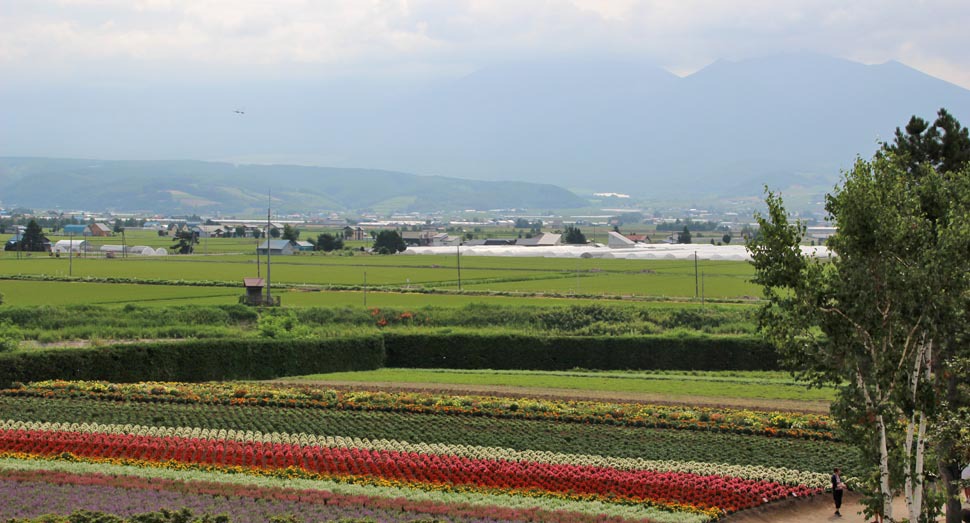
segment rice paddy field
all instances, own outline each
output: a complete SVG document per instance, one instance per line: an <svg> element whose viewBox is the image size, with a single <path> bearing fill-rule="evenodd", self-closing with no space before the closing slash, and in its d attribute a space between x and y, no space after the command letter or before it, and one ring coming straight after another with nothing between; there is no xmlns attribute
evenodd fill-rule
<svg viewBox="0 0 970 523"><path fill-rule="evenodd" d="M288 305L363 304L363 296L305 292L326 289L361 291L366 288L373 293L369 300L382 300L375 291L432 291L462 296L453 300L425 295L421 297L402 295L380 301L386 306L419 303L469 303L461 293L484 295L474 299L487 300L494 296L600 299L648 299L749 301L758 297L760 290L750 282L751 267L745 262L707 261L650 260L568 259L463 256L459 264L456 256L428 255L417 256L333 255L307 254L273 257L271 280L275 286L301 293L285 294ZM215 238L207 240L209 254L177 255L150 257L107 258L89 254L75 257L27 256L5 251L0 258L0 289L8 303L112 303L119 294L131 301L165 304L184 300L207 304L232 303L242 292L242 278L266 275L265 258L258 261L248 240ZM175 289L163 289L145 283L174 285ZM209 286L210 290L201 290L193 286ZM160 237L156 243L171 241ZM35 280L50 280L43 285Z"/></svg>

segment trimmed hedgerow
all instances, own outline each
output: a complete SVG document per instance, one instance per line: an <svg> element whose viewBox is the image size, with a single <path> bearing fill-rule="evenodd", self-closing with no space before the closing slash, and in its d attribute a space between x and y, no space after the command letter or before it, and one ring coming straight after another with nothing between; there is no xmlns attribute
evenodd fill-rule
<svg viewBox="0 0 970 523"><path fill-rule="evenodd" d="M339 338L297 339L210 339L161 342L130 343L97 347L24 350L0 354L0 387L13 383L53 379L103 380L117 382L158 381L199 381L241 379L270 379L288 375L374 369L379 368L384 360L383 342L379 336L356 336Z"/></svg>
<svg viewBox="0 0 970 523"><path fill-rule="evenodd" d="M433 332L427 333L385 331L386 367L416 368L564 370L576 367L603 370L652 369L677 370L778 370L778 357L772 347L756 337L739 336L559 336L522 334Z"/></svg>

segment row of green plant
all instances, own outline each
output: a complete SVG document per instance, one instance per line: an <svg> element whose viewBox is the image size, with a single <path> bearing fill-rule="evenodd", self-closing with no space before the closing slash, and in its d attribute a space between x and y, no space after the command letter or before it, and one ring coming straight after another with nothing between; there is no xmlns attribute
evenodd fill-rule
<svg viewBox="0 0 970 523"><path fill-rule="evenodd" d="M0 307L0 325L5 325L4 337L46 342L68 339L127 339L236 337L252 334L267 334L272 324L298 325L303 333L309 336L319 329L332 330L339 327L418 327L512 329L516 332L545 332L576 335L634 335L657 334L679 329L714 334L752 334L755 327L751 309L744 307L710 307L702 309L675 307L646 307L628 304L600 304L539 307L522 307L485 304L472 304L461 307L425 307L417 309L342 307L314 307L259 310L241 305L207 306L138 306L129 304L119 308L99 305Z"/></svg>
<svg viewBox="0 0 970 523"><path fill-rule="evenodd" d="M690 430L667 430L598 423L568 423L551 419L502 418L493 416L465 416L457 423L453 414L400 412L373 410L348 410L248 405L185 404L166 402L135 402L101 401L79 398L0 397L0 419L28 421L183 427L285 433L304 432L310 434L444 444L454 444L662 460L691 461L790 468L825 473L836 462L848 470L854 469L859 459L857 451L850 446L836 442ZM699 415L704 411L686 409ZM523 402L509 399L510 404Z"/></svg>
<svg viewBox="0 0 970 523"><path fill-rule="evenodd" d="M181 340L177 342L140 342L103 346L34 349L0 353L0 385L48 379L99 379L123 382L159 380L201 381L235 379L267 379L307 372L330 372L344 370L362 370L378 368L384 361L383 339L376 336L353 336L340 338L291 339L221 339Z"/></svg>

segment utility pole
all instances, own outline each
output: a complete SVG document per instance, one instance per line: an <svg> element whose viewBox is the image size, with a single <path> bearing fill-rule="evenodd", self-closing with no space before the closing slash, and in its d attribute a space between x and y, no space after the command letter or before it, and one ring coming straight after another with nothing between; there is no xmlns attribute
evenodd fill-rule
<svg viewBox="0 0 970 523"><path fill-rule="evenodd" d="M363 305L366 310L367 304L367 274L366 269L363 274Z"/></svg>
<svg viewBox="0 0 970 523"><path fill-rule="evenodd" d="M695 283L695 298L699 297L699 293L698 270L698 261L697 252L695 249L694 253Z"/></svg>
<svg viewBox="0 0 970 523"><path fill-rule="evenodd" d="M461 291L461 276L460 253L460 247L462 242L460 240L456 246L457 256L457 268L458 286L458 290Z"/></svg>
<svg viewBox="0 0 970 523"><path fill-rule="evenodd" d="M705 276L703 272L701 274L701 296L702 306L705 302Z"/></svg>
<svg viewBox="0 0 970 523"><path fill-rule="evenodd" d="M256 240L255 245L256 243L257 265L257 278L261 277L260 263L259 244L259 235L255 226L253 228L253 235Z"/></svg>
<svg viewBox="0 0 970 523"><path fill-rule="evenodd" d="M269 233L271 225L270 218L271 220L271 188L268 192L267 226L266 230L267 244L267 275L266 282L267 286L266 291L266 300L268 304L272 305L273 303L271 292L271 242Z"/></svg>
<svg viewBox="0 0 970 523"><path fill-rule="evenodd" d="M69 247L68 252L69 250L69 276L72 276L73 272L72 273L73 265L73 229L70 234Z"/></svg>

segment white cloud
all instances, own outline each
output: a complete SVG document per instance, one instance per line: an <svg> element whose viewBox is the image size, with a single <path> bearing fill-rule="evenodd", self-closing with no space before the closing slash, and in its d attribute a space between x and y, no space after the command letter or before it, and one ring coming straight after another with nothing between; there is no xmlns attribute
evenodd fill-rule
<svg viewBox="0 0 970 523"><path fill-rule="evenodd" d="M734 59L793 51L811 51L870 62L895 59L970 88L970 57L964 51L970 47L970 12L964 0L856 0L787 0L455 0L15 0L0 12L0 66L31 70L118 60L128 63L161 63L211 68L300 63L365 68L388 63L463 63L475 66L491 62L545 54L614 53L645 57L676 71L690 71L718 58Z"/></svg>

